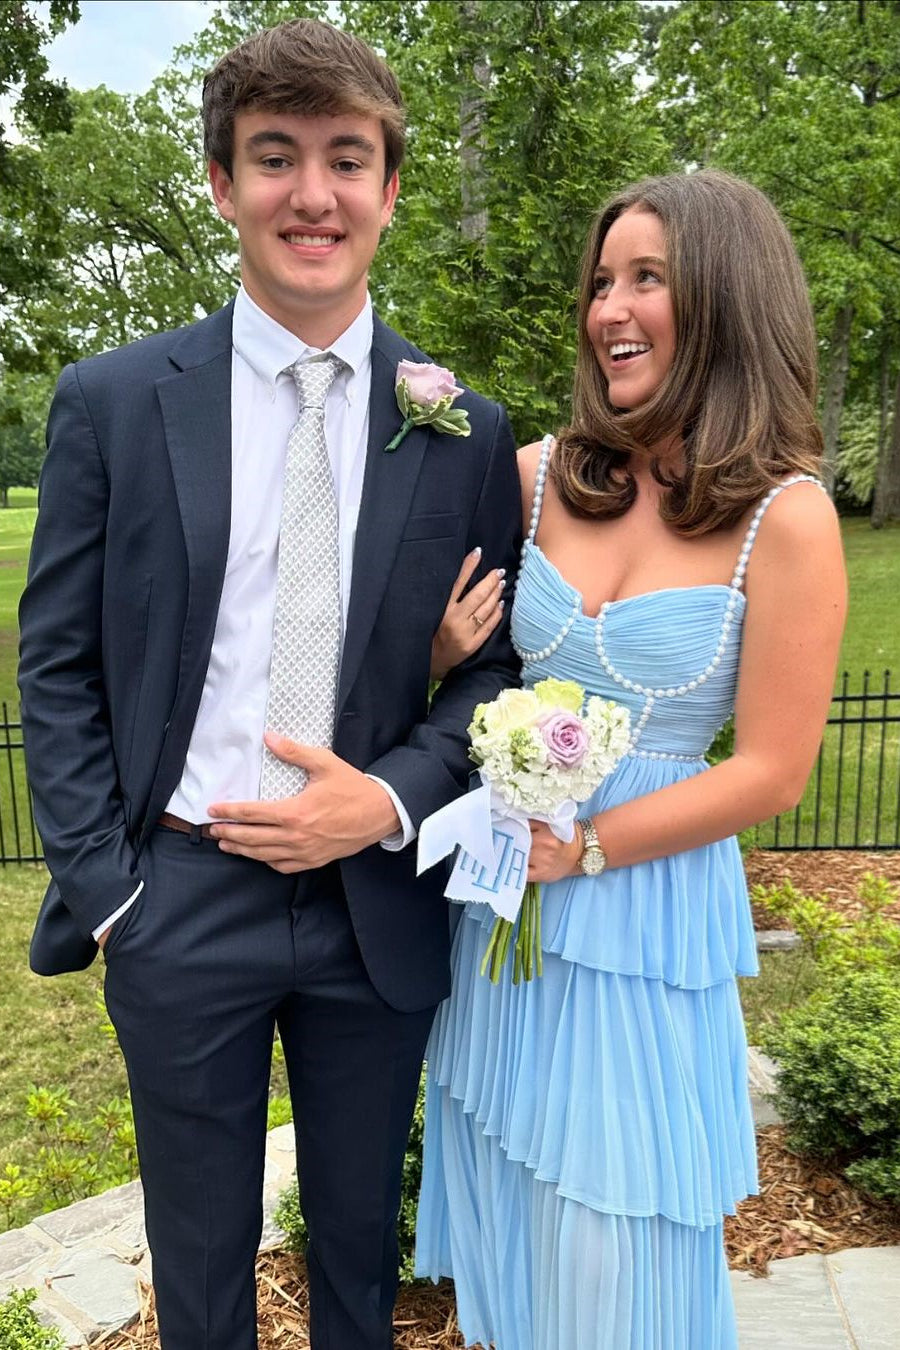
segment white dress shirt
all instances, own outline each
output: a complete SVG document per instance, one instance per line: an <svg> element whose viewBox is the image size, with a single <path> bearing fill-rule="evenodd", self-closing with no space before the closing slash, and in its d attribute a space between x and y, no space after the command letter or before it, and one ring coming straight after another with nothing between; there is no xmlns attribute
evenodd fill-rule
<svg viewBox="0 0 900 1350"><path fill-rule="evenodd" d="M195 824L210 821L208 807L212 802L258 800L275 608L280 514L288 438L298 414L296 386L288 368L303 358L321 354L262 311L241 286L234 305L232 367L232 481L230 533L224 581L206 677L180 783L167 804L167 811ZM335 486L339 520L340 587L344 628L349 606L354 546L362 493L368 433L373 321L370 297L353 323L327 348L344 362L325 399L325 433ZM382 842L386 848L399 849L416 836L407 812L390 786L376 779L391 797L401 821L401 831ZM123 913L142 890L142 882L128 901L95 930L95 938Z"/></svg>

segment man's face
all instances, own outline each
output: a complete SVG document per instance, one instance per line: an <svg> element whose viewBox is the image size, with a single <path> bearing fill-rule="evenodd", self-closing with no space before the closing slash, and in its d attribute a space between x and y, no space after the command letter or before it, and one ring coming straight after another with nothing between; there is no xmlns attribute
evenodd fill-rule
<svg viewBox="0 0 900 1350"><path fill-rule="evenodd" d="M378 119L354 114L310 116L254 110L236 114L232 177L216 162L210 164L210 179L219 214L236 225L241 245L242 282L252 299L275 320L314 346L326 346L352 322L365 303L369 267L378 246L381 230L391 219L399 185L396 172L384 183L385 155L383 129Z"/></svg>

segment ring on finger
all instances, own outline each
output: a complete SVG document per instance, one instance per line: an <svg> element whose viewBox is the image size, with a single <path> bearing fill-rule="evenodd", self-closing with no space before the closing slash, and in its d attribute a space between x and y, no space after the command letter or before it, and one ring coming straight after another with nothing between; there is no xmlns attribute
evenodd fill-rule
<svg viewBox="0 0 900 1350"><path fill-rule="evenodd" d="M481 618L476 614L472 614L471 618L477 630L485 623L485 620Z"/></svg>

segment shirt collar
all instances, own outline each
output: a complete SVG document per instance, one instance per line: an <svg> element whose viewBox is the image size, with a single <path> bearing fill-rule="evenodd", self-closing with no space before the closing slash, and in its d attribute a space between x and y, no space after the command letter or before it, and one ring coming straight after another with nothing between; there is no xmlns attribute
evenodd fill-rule
<svg viewBox="0 0 900 1350"><path fill-rule="evenodd" d="M320 350L309 346L271 317L256 304L241 285L236 296L233 319L233 347L266 385L270 397L274 398L277 378L289 366L308 355L318 354ZM355 375L371 352L373 332L373 313L371 296L367 294L365 303L360 313L349 326L327 349L340 357Z"/></svg>

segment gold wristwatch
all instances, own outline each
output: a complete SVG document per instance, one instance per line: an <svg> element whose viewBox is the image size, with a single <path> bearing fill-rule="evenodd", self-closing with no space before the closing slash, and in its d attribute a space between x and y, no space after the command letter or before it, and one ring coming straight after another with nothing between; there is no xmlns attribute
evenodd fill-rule
<svg viewBox="0 0 900 1350"><path fill-rule="evenodd" d="M594 877L599 876L605 869L607 865L607 858L600 844L593 822L589 817L580 821L583 837L584 845L580 860L580 866L583 874Z"/></svg>

